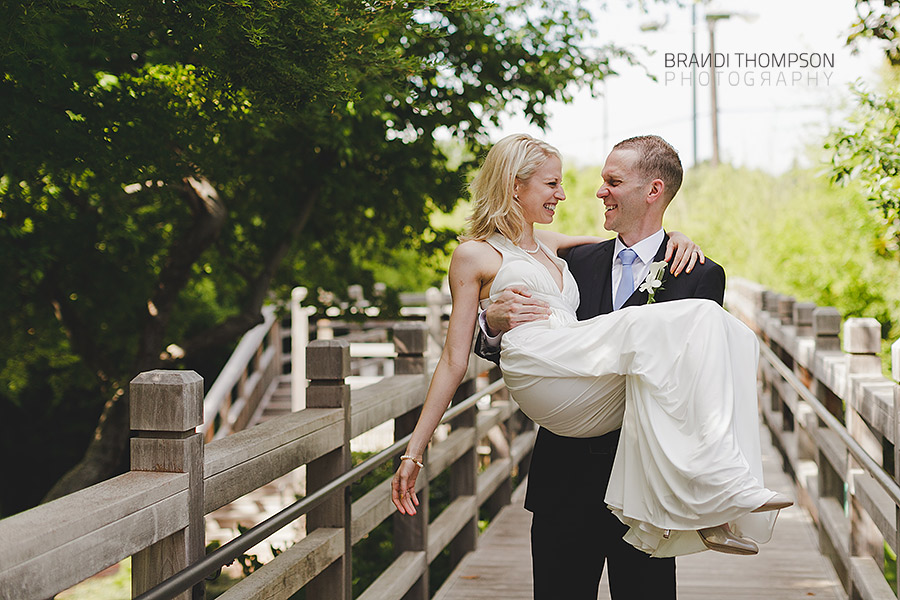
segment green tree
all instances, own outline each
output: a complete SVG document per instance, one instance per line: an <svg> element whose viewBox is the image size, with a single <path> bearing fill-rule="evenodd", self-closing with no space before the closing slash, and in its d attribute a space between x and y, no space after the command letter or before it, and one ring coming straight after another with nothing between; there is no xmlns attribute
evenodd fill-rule
<svg viewBox="0 0 900 600"><path fill-rule="evenodd" d="M881 254L899 257L900 231L900 123L900 69L900 0L855 0L857 19L853 22L847 41L848 46L855 47L864 39L875 39L882 43L887 61L878 92L858 82L853 89L855 108L847 123L833 130L825 146L830 153L832 182L842 185L858 186L872 207L880 213L883 221L882 242L876 250Z"/></svg>
<svg viewBox="0 0 900 600"><path fill-rule="evenodd" d="M852 47L857 45L861 40L868 39L879 40L883 43L887 59L894 65L900 65L900 32L897 27L900 22L900 0L855 0L857 16L851 27L847 42Z"/></svg>
<svg viewBox="0 0 900 600"><path fill-rule="evenodd" d="M453 235L431 227L427 216L435 209L450 210L460 197L470 160L450 168L440 140L456 139L474 158L487 141L486 129L507 109L523 110L537 126L545 124L547 100L569 100L575 84L592 87L610 72L610 60L628 54L610 47L584 52L580 45L589 31L589 15L574 2L543 3L526 0L501 6L469 0L415 2L316 0L301 3L102 0L43 1L4 5L0 61L0 200L1 335L3 339L0 402L13 419L2 419L4 451L23 444L33 447L68 426L72 438L91 439L86 454L48 495L57 496L105 478L123 468L127 449L127 383L136 373L158 367L188 367L212 374L238 336L259 321L262 303L298 282L328 289L345 289L347 283L372 284L371 264L389 261L397 247L424 253L443 247ZM5 495L3 511L18 510ZM83 429L98 422L93 437Z"/></svg>
<svg viewBox="0 0 900 600"><path fill-rule="evenodd" d="M900 140L900 90L896 84L888 85L883 93L867 90L859 84L854 89L856 107L846 124L833 131L826 145L831 152L831 170L833 183L856 187L882 219L881 242L875 250L882 255L891 255L898 259L898 246L900 242Z"/></svg>
<svg viewBox="0 0 900 600"><path fill-rule="evenodd" d="M312 2L299 9L251 6L246 3L35 2L4 7L5 35L0 47L0 104L5 106L0 131L0 231L4 341L3 379L10 383L4 401L16 417L34 417L35 436L27 444L38 452L42 434L58 441L57 413L82 423L104 410L96 441L68 490L95 481L120 468L127 439L127 382L134 373L156 366L166 345L204 327L212 332L207 347L227 341L256 319L248 314L262 293L240 278L265 280L288 243L273 230L269 245L240 247L222 238L228 222L232 234L258 207L238 201L248 169L236 169L251 141L283 123L292 109L319 101L340 102L356 93L351 75L364 66L371 74L392 73L397 67L373 59L365 43L384 14L369 14L351 2ZM22 421L5 419L3 440L21 444ZM227 273L228 261L243 262L241 276L209 278L212 263ZM283 221L297 221L303 212L287 205Z"/></svg>
<svg viewBox="0 0 900 600"><path fill-rule="evenodd" d="M896 339L900 323L900 263L879 251L882 245L882 221L867 205L859 190L834 188L824 174L808 170L796 170L774 177L767 173L723 165L718 168L700 167L687 172L683 187L667 211L667 228L685 231L703 247L705 253L724 266L729 277L743 277L760 283L771 289L823 306L834 306L846 317L874 317L882 323L885 338Z"/></svg>

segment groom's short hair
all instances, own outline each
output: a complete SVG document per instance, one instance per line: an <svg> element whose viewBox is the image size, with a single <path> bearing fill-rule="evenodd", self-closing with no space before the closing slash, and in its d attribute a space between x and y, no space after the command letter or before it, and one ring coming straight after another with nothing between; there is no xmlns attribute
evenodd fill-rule
<svg viewBox="0 0 900 600"><path fill-rule="evenodd" d="M650 179L661 179L665 185L666 200L670 202L679 189L683 179L683 168L677 151L661 137L654 135L645 135L629 138L620 142L613 147L613 151L620 149L633 149L640 155L635 167Z"/></svg>

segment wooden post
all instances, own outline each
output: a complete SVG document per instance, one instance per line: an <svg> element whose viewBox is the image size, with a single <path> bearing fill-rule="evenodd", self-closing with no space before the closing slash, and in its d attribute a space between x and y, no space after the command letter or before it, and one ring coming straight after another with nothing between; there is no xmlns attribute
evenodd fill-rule
<svg viewBox="0 0 900 600"><path fill-rule="evenodd" d="M793 369L794 363L793 348L786 346L787 340L784 335L786 327L792 329L793 319L793 307L795 303L795 298L785 295L780 295L778 299L777 308L777 313L780 324L779 330L782 332L778 346L778 356L789 368Z"/></svg>
<svg viewBox="0 0 900 600"><path fill-rule="evenodd" d="M812 325L816 351L836 351L840 350L840 341L839 336L841 328L841 314L835 307L817 307L812 312L813 321Z"/></svg>
<svg viewBox="0 0 900 600"><path fill-rule="evenodd" d="M764 295L764 289L760 286L748 290L748 296L750 300L752 319L753 323L751 328L758 336L761 332L760 322L764 304L763 293Z"/></svg>
<svg viewBox="0 0 900 600"><path fill-rule="evenodd" d="M848 375L881 375L881 362L877 354L880 350L881 342L881 326L877 320L870 318L848 318L844 324L843 331L844 350L847 354L848 368ZM850 542L851 554L855 556L872 556L878 564L883 564L884 557L883 538L878 528L863 508L859 507L858 502L851 497L849 517L851 523ZM846 402L845 424L851 436L861 444L868 454L881 464L884 450L882 436L874 434L857 412L849 397Z"/></svg>
<svg viewBox="0 0 900 600"><path fill-rule="evenodd" d="M430 516L428 456L426 451L423 458L425 465L417 477L417 493L420 503L415 516L403 515L395 513L393 517L394 541L395 556L407 551L426 552L428 544L428 525ZM397 355L394 361L394 371L396 375L424 374L426 369L425 354L428 343L428 326L421 322L397 323L393 328L393 340ZM394 440L401 439L413 431L420 412L420 406L394 419ZM404 600L429 600L429 584L428 567L424 571L404 597ZM399 466L399 458L395 462L395 468Z"/></svg>
<svg viewBox="0 0 900 600"><path fill-rule="evenodd" d="M807 337L813 335L813 312L816 307L815 303L795 303L793 306L793 317L792 321L796 328L796 335L799 337Z"/></svg>
<svg viewBox="0 0 900 600"><path fill-rule="evenodd" d="M443 293L437 288L432 287L427 289L425 294L426 302L426 322L431 340L429 344L428 354L435 357L440 355L444 343L443 326L442 320L443 316Z"/></svg>
<svg viewBox="0 0 900 600"><path fill-rule="evenodd" d="M895 381L900 381L900 338L893 343L891 347L892 353L892 376Z"/></svg>
<svg viewBox="0 0 900 600"><path fill-rule="evenodd" d="M893 412L894 434L895 445L894 446L894 475L895 481L900 481L900 436L900 402L900 385L894 385L893 394ZM900 338L892 344L892 376L895 382L900 381ZM893 547L895 550L900 549L900 505L895 510L895 538L893 541ZM896 571L897 581L900 581L900 559L896 563Z"/></svg>
<svg viewBox="0 0 900 600"><path fill-rule="evenodd" d="M478 441L473 435L472 444L450 467L450 496L451 502L457 498L469 496L473 497L477 496L477 486L478 458L476 448ZM462 528L450 544L451 564L456 566L467 553L475 549L477 537L478 510L476 506L474 515ZM469 428L474 432L477 424L477 408L473 406L451 421L451 426L453 430ZM476 380L472 379L461 384L453 398L453 405L462 401L476 392Z"/></svg>
<svg viewBox="0 0 900 600"><path fill-rule="evenodd" d="M816 354L829 351L840 352L840 345L841 315L835 307L818 307L813 310L813 334ZM812 391L827 409L836 417L842 420L844 415L843 401L814 376Z"/></svg>
<svg viewBox="0 0 900 600"><path fill-rule="evenodd" d="M189 473L188 513L188 527L135 554L132 560L132 594L136 596L148 590L204 556L205 550L203 461L204 449L202 436L194 430L203 423L203 380L196 372L156 370L139 374L130 383L131 471L153 471ZM177 595L178 600L200 599L204 597L204 587L201 582L190 591Z"/></svg>
<svg viewBox="0 0 900 600"><path fill-rule="evenodd" d="M424 374L426 369L425 354L427 348L428 326L419 320L409 322L401 322L394 325L393 330L393 340L397 356L394 360L394 373L398 375L405 374ZM414 411L418 416L419 409Z"/></svg>
<svg viewBox="0 0 900 600"><path fill-rule="evenodd" d="M344 380L350 373L350 360L349 343L344 340L317 340L310 343L307 349L306 371L310 381L306 396L306 408L328 408L343 410L343 434L336 449L310 462L307 467L307 489L311 492L323 487L351 468L350 436L350 387ZM344 533L344 554L334 562L308 584L306 595L310 600L350 600L352 596L351 568L352 564L351 511L349 486L345 486L342 491L335 492L330 498L311 511L307 517L307 531L311 532L318 528L342 528Z"/></svg>
<svg viewBox="0 0 900 600"><path fill-rule="evenodd" d="M840 351L840 341L839 336L841 325L841 316L838 310L832 307L816 307L812 312L812 331L816 352ZM818 459L819 471L819 497L835 497L841 505L845 506L845 482L831 466L824 454L820 450ZM844 417L842 401L838 398L814 375L812 382L812 391L827 409L841 421Z"/></svg>
<svg viewBox="0 0 900 600"><path fill-rule="evenodd" d="M793 324L794 309L793 309L796 302L794 297L783 295L778 299L778 314L783 325L788 325Z"/></svg>
<svg viewBox="0 0 900 600"><path fill-rule="evenodd" d="M804 339L801 343L800 338L808 338L813 337L813 312L816 307L814 303L795 303L793 309L793 323L795 327L796 343L791 352L795 353L793 364L793 373L808 387L814 387L812 380L812 364L808 363L808 341ZM815 418L814 414L808 414L811 418Z"/></svg>
<svg viewBox="0 0 900 600"><path fill-rule="evenodd" d="M309 312L307 308L300 305L306 297L308 292L305 287L294 287L291 294L291 409L294 413L304 408L307 382L306 375L306 347L309 342Z"/></svg>
<svg viewBox="0 0 900 600"><path fill-rule="evenodd" d="M767 289L763 289L761 297L761 313L757 314L758 328L757 334L761 337L761 342L769 347L779 354L778 350L770 336L768 326L771 320L777 317L778 301L779 294Z"/></svg>
<svg viewBox="0 0 900 600"><path fill-rule="evenodd" d="M881 345L881 326L877 320L870 318L847 318L843 328L843 343L847 361L847 371L849 376L882 375L881 361L878 355ZM883 456L883 435L873 433L856 410L848 395L846 403L845 425L850 433L875 460L881 463Z"/></svg>
<svg viewBox="0 0 900 600"><path fill-rule="evenodd" d="M505 506L511 502L512 490L512 474L516 465L511 465L510 472L497 489L486 502L486 507L492 518ZM512 458L511 449L515 434L510 426L514 424L514 415L508 422L502 423L499 429L503 439L501 443L505 444L505 455L498 452L497 444L492 444L491 460L498 459ZM489 383L493 383L502 377L499 369L493 368L488 373ZM499 399L509 401L506 387L492 397L492 401Z"/></svg>
<svg viewBox="0 0 900 600"><path fill-rule="evenodd" d="M319 318L316 323L316 340L332 340L334 337L334 333L331 320L327 318Z"/></svg>
<svg viewBox="0 0 900 600"><path fill-rule="evenodd" d="M307 288L299 286L292 289L290 305L291 309L291 355L290 362L291 384L291 411L296 412L305 408L307 383L306 368L306 350L309 343L309 319L316 311L315 307L302 306L302 302L306 299L308 292ZM295 470L292 477L295 491L301 496L306 496L306 466L302 465ZM279 361L279 370L282 362Z"/></svg>
<svg viewBox="0 0 900 600"><path fill-rule="evenodd" d="M769 290L764 290L762 293L762 310L771 314L777 314L779 296L776 292Z"/></svg>
<svg viewBox="0 0 900 600"><path fill-rule="evenodd" d="M882 371L881 361L878 355L881 349L881 325L875 318L848 318L844 324L843 333L844 352L848 353L848 373L853 374L869 374L880 375Z"/></svg>

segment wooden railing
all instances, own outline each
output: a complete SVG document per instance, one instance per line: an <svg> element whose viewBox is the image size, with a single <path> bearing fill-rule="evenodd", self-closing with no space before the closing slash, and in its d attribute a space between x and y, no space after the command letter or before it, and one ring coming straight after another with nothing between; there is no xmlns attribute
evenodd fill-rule
<svg viewBox="0 0 900 600"><path fill-rule="evenodd" d="M266 305L263 310L263 322L247 332L243 337L211 387L203 402L203 422L199 428L206 441L224 437L247 426L266 392L283 369L282 334L275 307Z"/></svg>
<svg viewBox="0 0 900 600"><path fill-rule="evenodd" d="M895 552L900 548L900 501L898 439L900 385L882 375L881 360L877 355L881 348L881 325L872 318L849 318L844 321L837 309L796 302L792 298L771 292L754 283L731 278L726 296L726 307L758 333L762 341L760 372L762 412L777 447L783 452L786 468L796 479L800 504L808 510L818 525L820 550L830 558L851 600L897 599L885 576L885 547ZM900 343L893 344L894 379L900 374Z"/></svg>
<svg viewBox="0 0 900 600"><path fill-rule="evenodd" d="M305 348L309 339L310 319L316 312L315 308L300 305L307 295L307 289L300 287L293 289L290 304L290 326L285 327L277 317L278 309L270 304L262 310L263 322L247 332L243 337L204 398L202 433L206 442L221 438L243 429L251 423L262 399L285 372L290 373L294 411L305 406ZM432 353L438 353L443 344L443 317L449 313L449 296L432 287L424 293L401 293L402 303L401 316L424 321L428 331ZM384 355L372 356L362 344L387 341L388 332L380 323L377 329L352 332L344 338L353 343L354 373L365 372L367 365L383 372ZM335 328L345 324L322 317L314 326L317 339L333 339ZM358 304L344 306L348 313L352 308L357 315L369 305L361 296L361 290L352 294ZM285 340L290 340L291 353L284 352Z"/></svg>
<svg viewBox="0 0 900 600"><path fill-rule="evenodd" d="M204 557L204 516L304 464L307 468L307 498L311 498L351 468L350 439L393 418L397 440L411 432L428 386L425 352L427 331L423 323L400 323L393 330L395 375L352 393L345 381L350 369L349 342L323 339L309 344L307 358L307 408L203 444L202 378L190 371L155 371L139 375L131 384L132 462L129 473L0 521L0 599L23 600L48 598L131 555L133 594L139 595ZM367 600L424 599L428 597L428 566L448 545L454 562L474 547L480 507L497 510L510 499L514 474L533 444L534 428L501 391L480 399L488 379L499 377L492 365L475 357L453 403L468 399L449 423L448 435L432 444L425 456L426 467L417 480L421 507L417 517L399 516L390 501L389 478L351 504L348 483L339 486L307 513L307 536L222 595L221 599L286 598L305 586L308 598L349 600L352 547L383 521L393 517L395 560L360 597ZM428 483L444 470L450 470L450 504L438 515L430 514ZM489 436L494 443L486 460L477 450ZM202 597L202 586L194 586L194 597ZM192 598L191 590L173 597Z"/></svg>

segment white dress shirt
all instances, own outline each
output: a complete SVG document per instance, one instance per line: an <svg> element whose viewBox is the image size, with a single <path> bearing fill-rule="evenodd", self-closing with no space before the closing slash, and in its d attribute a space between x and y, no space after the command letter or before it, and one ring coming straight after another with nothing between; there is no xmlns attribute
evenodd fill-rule
<svg viewBox="0 0 900 600"><path fill-rule="evenodd" d="M654 261L657 252L664 238L664 231L662 228L655 233L630 247L638 256L632 265L633 289L637 290L649 273L650 264ZM615 298L622 278L623 266L618 254L627 247L618 236L615 241L613 262L611 274L612 282L612 297Z"/></svg>

